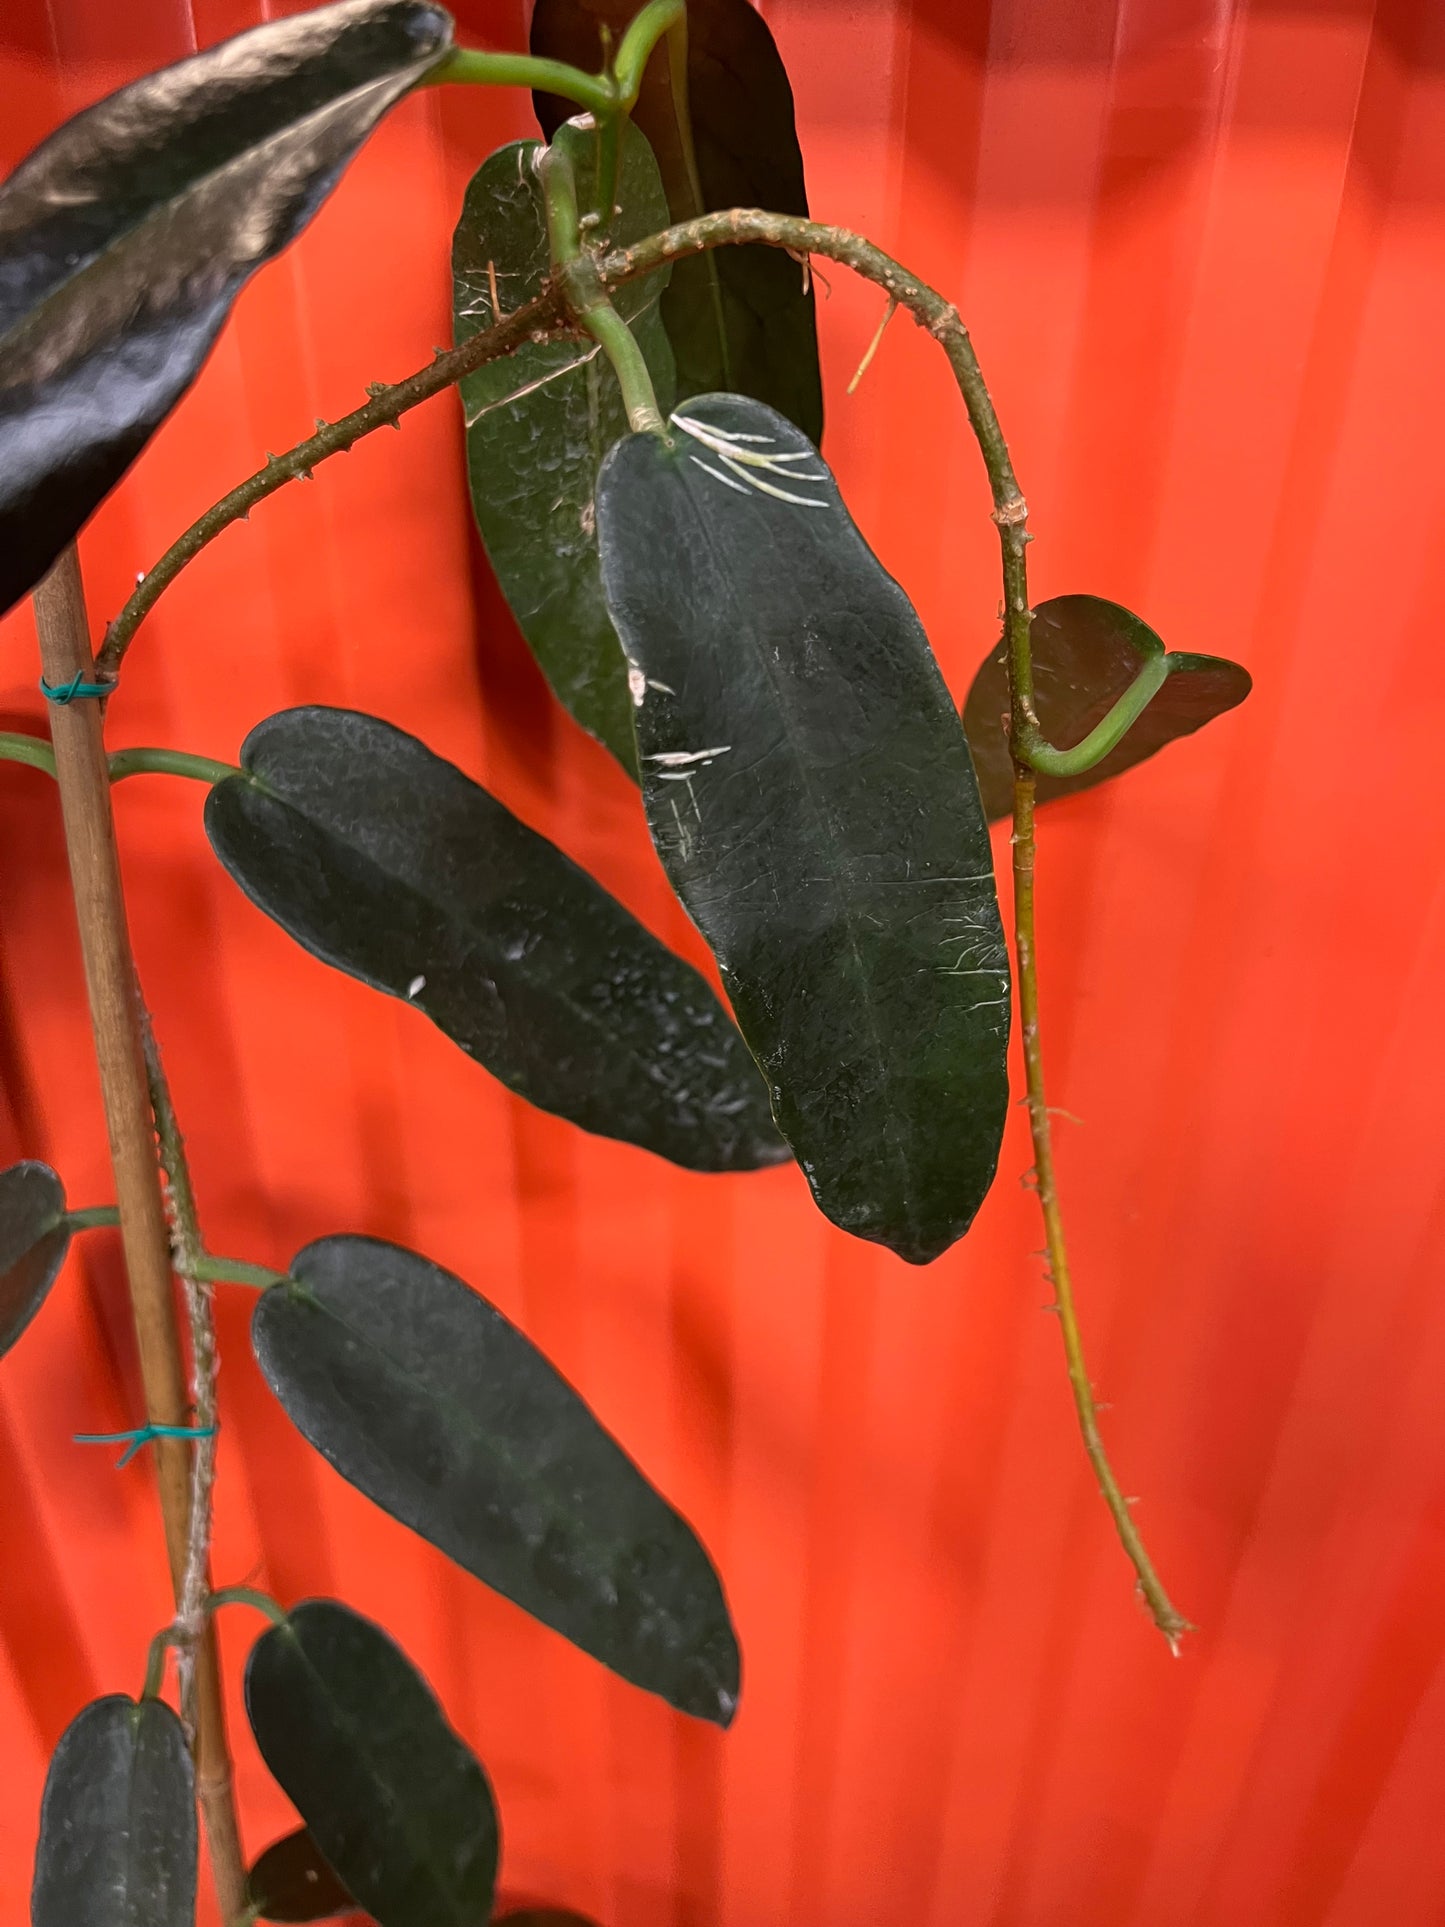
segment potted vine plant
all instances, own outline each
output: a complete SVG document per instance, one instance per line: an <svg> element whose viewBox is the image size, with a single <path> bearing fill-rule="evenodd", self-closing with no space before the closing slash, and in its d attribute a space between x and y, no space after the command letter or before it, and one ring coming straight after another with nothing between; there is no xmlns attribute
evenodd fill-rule
<svg viewBox="0 0 1445 1927"><path fill-rule="evenodd" d="M345 1479L477 1577L640 1688L725 1727L742 1689L723 1583L695 1533L524 1334L467 1284L417 1253L340 1231L308 1243L282 1275L206 1247L164 1068L131 962L109 793L144 772L203 782L209 844L246 896L319 960L411 1005L512 1091L571 1122L719 1179L794 1157L833 1224L925 1265L964 1235L997 1173L1014 998L1050 1274L1084 1446L1151 1615L1172 1645L1187 1628L1151 1565L1101 1444L1074 1308L1045 1104L1034 933L1035 804L1114 775L1243 700L1249 677L1227 660L1172 653L1136 615L1085 593L1030 607L1027 509L967 331L952 305L863 237L810 221L787 77L767 27L743 0L537 1L528 54L458 49L446 14L423 0L345 0L256 29L126 88L66 122L0 187L0 608L34 594L51 736L0 736L0 754L47 772L58 788L114 1168L117 1203L70 1205L60 1174L32 1161L0 1173L0 1352L20 1341L85 1228L120 1224L147 1402L125 1449L154 1452L177 1610L153 1642L138 1699L119 1692L81 1710L57 1747L44 1793L31 1908L36 1927L194 1921L200 1810L223 1919L314 1919L356 1904L385 1927L474 1927L492 1917L500 1831L484 1769L390 1636L337 1600L289 1603L212 1580L209 1545L216 1434L214 1288L254 1289L254 1354L289 1419ZM259 722L231 765L171 747L105 752L105 715L147 612L208 541L279 489L448 386L460 390L474 512L499 582L557 697L630 774L664 871L716 958L731 1007L563 853L417 739L370 714L302 705ZM493 153L470 184L454 238L455 346L242 481L146 571L94 651L74 538L196 376L245 280L295 238L378 120L413 88L441 83L531 87L543 136ZM825 461L811 258L842 262L881 289L884 326L903 307L946 354L982 454L1002 556L1003 625L959 715L911 605L862 540ZM261 1753L305 1825L248 1862L232 1801L212 1616L229 1605L266 1616L246 1666L246 1707ZM988 823L1012 818L1013 958L999 912Z"/></svg>

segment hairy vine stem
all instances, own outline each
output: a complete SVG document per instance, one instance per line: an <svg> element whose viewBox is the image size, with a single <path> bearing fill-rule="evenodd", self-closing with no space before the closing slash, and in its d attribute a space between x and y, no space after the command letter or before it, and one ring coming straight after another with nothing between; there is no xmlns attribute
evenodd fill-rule
<svg viewBox="0 0 1445 1927"><path fill-rule="evenodd" d="M571 329L560 290L550 286L541 296L449 352L438 352L427 366L394 385L375 384L370 401L332 424L320 424L316 433L284 454L269 457L265 466L233 489L195 521L144 576L109 627L95 666L102 678L115 678L135 632L166 588L193 558L227 527L248 517L252 508L292 480L309 478L315 465L332 455L348 451L359 439L382 427L398 427L400 415L447 389L480 366L511 353L525 342Z"/></svg>
<svg viewBox="0 0 1445 1927"><path fill-rule="evenodd" d="M173 1428L185 1424L187 1402L181 1345L172 1291L170 1248L144 1063L141 1020L119 868L99 705L92 700L51 707L50 721L66 846L79 931L148 1421ZM222 1918L229 1922L245 1904L245 1875L234 1806L216 1647L208 1632L196 1643L194 1722L197 1781ZM54 686L95 677L78 557L72 545L37 588L34 599L43 675ZM177 1603L185 1596L190 1559L190 1473L186 1442L162 1435L154 1446L168 1558Z"/></svg>
<svg viewBox="0 0 1445 1927"><path fill-rule="evenodd" d="M607 292L664 264L722 246L759 244L836 261L876 284L935 338L949 360L986 468L1000 540L1011 703L1010 744L1015 770L1013 849L1016 955L1029 1115L1049 1268L1078 1423L1088 1459L1151 1616L1174 1651L1190 1623L1176 1610L1156 1572L1107 1456L1082 1346L1058 1193L1041 1051L1034 921L1034 762L1045 745L1034 706L1027 571L1028 511L971 339L955 307L876 245L847 230L779 213L737 208L686 221L624 249L604 253L593 262L596 284ZM469 371L539 333L564 331L583 319L569 314L566 275L555 275L535 302L394 388L379 390L373 403L272 461L205 515L160 559L114 622L99 666L112 674L138 625L164 588L213 536L282 484L423 400Z"/></svg>
<svg viewBox="0 0 1445 1927"><path fill-rule="evenodd" d="M217 1355L212 1286L202 1272L204 1253L188 1159L150 1015L137 985L137 1000L148 1089L158 1145L173 1268L183 1287L191 1340L191 1416L199 1435L192 1453L187 1564L176 1616L183 1715L190 1719L195 1645L205 1624L217 1446Z"/></svg>

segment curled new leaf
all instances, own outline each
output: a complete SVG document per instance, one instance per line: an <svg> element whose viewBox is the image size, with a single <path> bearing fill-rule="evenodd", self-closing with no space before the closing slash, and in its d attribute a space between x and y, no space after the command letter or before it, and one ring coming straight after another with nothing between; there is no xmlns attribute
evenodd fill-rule
<svg viewBox="0 0 1445 1927"><path fill-rule="evenodd" d="M1031 643L1036 709L1043 736L1057 748L1071 748L1102 720L1150 658L1166 655L1164 644L1154 631L1121 605L1090 595L1072 594L1046 600L1032 612ZM1035 793L1040 803L1095 786L1142 761L1242 702L1253 686L1247 670L1226 658L1169 652L1169 676L1116 748L1085 773L1068 777L1039 774ZM1007 733L1010 702L1006 647L1002 642L986 658L970 687L963 713L986 811L991 821L1009 816L1013 806L1013 773Z"/></svg>
<svg viewBox="0 0 1445 1927"><path fill-rule="evenodd" d="M310 1923L353 1911L353 1899L324 1858L310 1833L304 1827L278 1840L264 1851L248 1873L247 1888L250 1904L260 1919L278 1923Z"/></svg>
<svg viewBox="0 0 1445 1927"><path fill-rule="evenodd" d="M738 1692L738 1653L719 1579L699 1541L541 1353L500 1312L450 1273L411 1252L361 1236L318 1240L296 1256L289 1281L264 1293L253 1314L252 1341L262 1372L298 1429L344 1478L467 1570L630 1681L705 1719L728 1724ZM318 1833L324 1851L343 1878L348 1873Z"/></svg>
<svg viewBox="0 0 1445 1927"><path fill-rule="evenodd" d="M36 583L123 473L194 378L244 281L304 227L375 123L449 48L450 20L439 7L416 0L343 0L265 24L122 89L62 125L0 186L0 614Z"/></svg>
<svg viewBox="0 0 1445 1927"><path fill-rule="evenodd" d="M195 1927L197 1837L192 1766L184 1732L175 1714L158 1699L133 1700L116 1694L87 1706L61 1737L46 1779L31 1901L31 1927Z"/></svg>
<svg viewBox="0 0 1445 1927"><path fill-rule="evenodd" d="M629 428L612 366L593 341L578 338L527 344L509 358L480 367L461 384L471 498L476 519L500 585L533 652L562 704L631 771L635 768L624 659L602 595L596 548L595 495L598 468L606 452ZM492 154L470 183L453 242L454 332L459 343L540 293L549 264L545 211L534 163L541 143L523 141ZM654 159L644 137L629 125L623 145L614 238L622 246L667 226L669 214ZM658 309L668 269L618 288L614 304L633 329L664 411L673 401L673 361ZM597 137L569 124L555 138L572 156L583 207L595 196Z"/></svg>
<svg viewBox="0 0 1445 1927"><path fill-rule="evenodd" d="M741 206L806 216L808 208L791 88L771 30L748 0L688 0L685 99L673 81L670 40L653 51L633 115L657 156L673 220ZM822 396L811 276L783 252L749 244L678 260L661 305L676 360L679 396L729 389L765 401L787 415L816 444L822 435ZM603 65L605 31L615 48L640 6L638 0L537 0L531 23L531 50L594 72ZM534 101L547 136L575 111L568 103L540 94Z"/></svg>
<svg viewBox="0 0 1445 1927"><path fill-rule="evenodd" d="M739 1022L771 1085L774 1113L826 1214L851 1233L879 1240L913 1263L932 1260L967 1229L994 1175L1007 1103L1008 972L987 832L965 738L916 614L864 543L815 449L774 411L733 396L710 396L674 415L675 446L645 434L621 442L604 466L597 502L604 586L630 662L644 800L654 843L677 890L715 952Z"/></svg>
<svg viewBox="0 0 1445 1927"><path fill-rule="evenodd" d="M68 1249L70 1234L66 1221L64 1190L56 1173L43 1163L27 1160L0 1172L0 1357L14 1345L37 1313L62 1265Z"/></svg>
<svg viewBox="0 0 1445 1927"><path fill-rule="evenodd" d="M383 1927L478 1927L489 1918L499 1847L495 1806L482 1766L450 1724L423 1678L382 1629L333 1600L305 1601L259 1638L249 1655L244 1682L247 1713L263 1759L300 1814L312 1839L347 1893Z"/></svg>
<svg viewBox="0 0 1445 1927"><path fill-rule="evenodd" d="M707 984L552 844L525 826L496 799L412 737L372 717L341 710L302 708L275 715L253 730L241 752L247 773L224 779L206 800L205 827L218 857L253 901L317 957L413 1005L519 1095L590 1130L639 1145L700 1171L751 1169L784 1156L768 1115L766 1093L737 1031Z"/></svg>

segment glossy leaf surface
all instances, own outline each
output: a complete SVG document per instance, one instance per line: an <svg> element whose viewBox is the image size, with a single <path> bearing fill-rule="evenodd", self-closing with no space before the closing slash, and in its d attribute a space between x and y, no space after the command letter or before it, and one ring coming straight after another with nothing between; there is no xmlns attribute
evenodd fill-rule
<svg viewBox="0 0 1445 1927"><path fill-rule="evenodd" d="M499 1847L497 1819L490 1788L479 1761L449 1724L431 1689L395 1643L379 1627L334 1600L305 1601L259 1638L249 1656L245 1677L246 1712L267 1767L293 1802L322 1855L357 1902L383 1927L477 1927L489 1918Z"/></svg>
<svg viewBox="0 0 1445 1927"><path fill-rule="evenodd" d="M496 799L412 737L379 720L349 711L306 707L274 715L251 732L241 754L248 776L227 777L207 797L206 830L219 859L254 902L317 957L413 1005L516 1093L591 1130L637 1144L682 1165L703 1170L750 1169L785 1155L768 1117L766 1093L737 1030L707 984L552 844L525 826Z"/></svg>
<svg viewBox="0 0 1445 1927"><path fill-rule="evenodd" d="M624 1677L687 1711L726 1725L738 1698L738 1652L717 1574L689 1526L654 1489L577 1394L519 1330L455 1276L412 1252L363 1237L339 1236L315 1242L296 1256L290 1281L263 1294L253 1314L252 1342L264 1376L301 1433L348 1481L463 1567Z"/></svg>
<svg viewBox="0 0 1445 1927"><path fill-rule="evenodd" d="M249 1896L261 1919L281 1923L304 1923L331 1918L352 1911L355 1903L325 1859L310 1833L303 1828L277 1841L264 1851L250 1870L247 1883Z"/></svg>
<svg viewBox="0 0 1445 1927"><path fill-rule="evenodd" d="M741 205L806 216L808 207L791 87L771 31L748 0L689 0L687 86L692 162L674 95L665 43L650 59L633 117L656 152L673 221ZM676 262L661 308L677 361L678 393L685 397L726 388L765 401L790 417L816 444L822 437L822 404L813 291L799 264L782 251L751 245L724 248ZM636 0L537 0L531 27L532 50L595 72L603 65L602 28L610 28L616 45L639 8ZM566 102L537 95L537 114L548 137L575 110Z"/></svg>
<svg viewBox="0 0 1445 1927"><path fill-rule="evenodd" d="M181 1722L165 1703L114 1695L89 1704L61 1736L46 1779L31 1901L31 1927L189 1927L194 1927L196 1898L197 1842L193 1772Z"/></svg>
<svg viewBox="0 0 1445 1927"><path fill-rule="evenodd" d="M10 1350L35 1316L64 1262L71 1235L65 1221L65 1194L57 1174L42 1162L24 1161L0 1172L0 1357Z"/></svg>
<svg viewBox="0 0 1445 1927"><path fill-rule="evenodd" d="M860 537L824 464L797 430L760 404L717 395L690 404L670 451L658 437L632 436L609 456L598 493L603 582L632 667L644 800L654 841L671 880L716 954L739 1021L770 1082L774 1113L829 1218L919 1264L934 1258L966 1230L993 1177L1007 1102L1008 968L995 893L989 841L965 739L916 613Z"/></svg>
<svg viewBox="0 0 1445 1927"><path fill-rule="evenodd" d="M602 594L596 547L595 489L601 458L629 428L611 363L589 339L529 343L513 356L478 369L461 384L472 505L491 563L520 627L560 701L631 772L636 772L624 661ZM532 163L542 144L532 141L506 147L489 157L470 183L453 243L454 333L458 342L494 323L493 290L504 314L539 294L549 261L544 206ZM654 158L642 134L629 127L623 150L614 238L621 246L668 226L668 210ZM668 277L668 270L618 288L614 304L632 326L665 413L674 401L673 360L658 305ZM567 125L555 137L572 155L582 207L591 206L596 190L596 136Z"/></svg>
<svg viewBox="0 0 1445 1927"><path fill-rule="evenodd" d="M450 20L440 8L417 0L345 0L269 23L126 87L65 123L0 186L0 614L34 585L124 472L196 375L244 281L304 228L378 118L449 48Z"/></svg>
<svg viewBox="0 0 1445 1927"><path fill-rule="evenodd" d="M1070 748L1103 719L1149 658L1166 654L1164 644L1154 631L1121 605L1089 595L1065 595L1045 601L1035 609L1031 629L1036 709L1043 734L1056 748ZM1088 772L1072 777L1037 776L1036 798L1041 803L1092 787L1128 769L1242 702L1253 687L1247 670L1226 658L1174 653L1170 675L1117 747ZM1001 642L984 662L970 687L963 714L987 814L992 821L1011 815L1013 776L1006 735L1010 703L1006 651Z"/></svg>

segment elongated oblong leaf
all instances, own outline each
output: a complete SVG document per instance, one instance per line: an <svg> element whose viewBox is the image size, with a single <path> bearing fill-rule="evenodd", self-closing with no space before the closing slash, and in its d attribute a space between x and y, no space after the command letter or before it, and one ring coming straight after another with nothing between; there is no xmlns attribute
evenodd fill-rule
<svg viewBox="0 0 1445 1927"><path fill-rule="evenodd" d="M1048 599L1032 612L1031 642L1036 708L1043 736L1058 748L1072 747L1100 722L1150 659L1168 653L1157 634L1122 605L1089 595L1074 594ZM1169 651L1170 675L1115 749L1088 771L1072 777L1037 776L1035 793L1040 803L1093 787L1117 775L1241 703L1253 687L1249 673L1233 660ZM1008 746L1009 687L1006 645L1001 642L986 658L970 687L963 713L987 814L992 821L1009 816L1013 806L1013 772Z"/></svg>
<svg viewBox="0 0 1445 1927"><path fill-rule="evenodd" d="M806 216L808 207L791 87L771 31L748 0L688 0L687 108L680 115L665 43L653 52L633 116L657 155L673 220L740 206ZM678 261L661 306L677 363L678 393L685 397L727 388L767 402L791 418L815 443L821 440L823 415L812 280L782 251L753 245L721 249ZM594 71L603 65L603 28L611 30L614 47L639 8L635 0L537 0L531 23L532 52ZM540 122L548 136L574 111L568 103L540 94L534 98Z"/></svg>
<svg viewBox="0 0 1445 1927"><path fill-rule="evenodd" d="M289 1281L263 1294L253 1315L251 1340L264 1376L299 1430L344 1478L463 1567L627 1679L693 1714L727 1724L738 1694L738 1652L718 1576L690 1527L653 1488L576 1393L517 1328L452 1274L407 1250L359 1236L337 1236L317 1241L296 1256Z"/></svg>
<svg viewBox="0 0 1445 1927"><path fill-rule="evenodd" d="M776 412L735 396L708 396L675 417L676 446L644 434L623 441L604 464L597 503L604 584L631 665L644 800L654 842L674 885L716 954L740 1024L771 1085L774 1116L796 1152L822 1210L847 1231L883 1242L911 1263L930 1261L966 1230L993 1178L1007 1103L1008 972L986 827L964 735L915 611L863 542L817 452Z"/></svg>
<svg viewBox="0 0 1445 1927"><path fill-rule="evenodd" d="M161 1701L113 1695L89 1704L63 1733L46 1778L31 1900L31 1927L195 1927L197 1840L193 1771L183 1729L175 1714Z"/></svg>
<svg viewBox="0 0 1445 1927"><path fill-rule="evenodd" d="M499 1848L495 1805L481 1764L449 1723L426 1682L386 1632L336 1601L314 1599L298 1606L257 1641L248 1659L244 1684L247 1713L265 1763L301 1814L308 1832L348 1893L383 1927L479 1927L489 1919Z"/></svg>
<svg viewBox="0 0 1445 1927"><path fill-rule="evenodd" d="M484 365L461 383L471 498L479 528L500 586L555 693L572 715L634 773L636 769L623 656L602 595L596 548L595 489L600 460L629 427L612 365L593 341L580 339L527 344L506 360ZM454 331L458 343L490 325L503 313L512 311L539 293L549 265L545 210L533 162L542 144L529 140L490 155L470 184L453 241ZM669 210L646 138L629 125L621 156L615 241L622 246L667 226ZM669 272L665 270L618 288L614 304L633 329L664 413L674 402L673 361L658 306ZM597 136L568 124L555 137L572 158L584 207L595 195Z"/></svg>
<svg viewBox="0 0 1445 1927"><path fill-rule="evenodd" d="M120 477L194 378L244 281L303 228L377 120L449 49L451 21L439 7L416 0L344 0L269 23L130 85L64 123L0 186L0 613L34 585Z"/></svg>
<svg viewBox="0 0 1445 1927"><path fill-rule="evenodd" d="M702 1170L751 1169L785 1155L768 1117L766 1093L735 1027L704 980L658 941L583 871L470 779L401 730L356 712L305 707L274 715L252 731L241 751L247 774L224 779L208 796L204 821L216 855L253 901L313 954L363 981L413 1004L512 1090L590 1130L640 1145L682 1165Z"/></svg>
<svg viewBox="0 0 1445 1927"><path fill-rule="evenodd" d="M311 1834L304 1827L278 1840L264 1851L249 1871L247 1882L249 1900L263 1920L281 1923L309 1923L353 1911L354 1900L325 1859Z"/></svg>
<svg viewBox="0 0 1445 1927"><path fill-rule="evenodd" d="M65 1193L58 1175L42 1162L24 1161L0 1172L0 1357L10 1350L37 1313L64 1262L71 1234L65 1220Z"/></svg>

